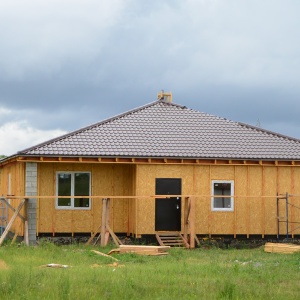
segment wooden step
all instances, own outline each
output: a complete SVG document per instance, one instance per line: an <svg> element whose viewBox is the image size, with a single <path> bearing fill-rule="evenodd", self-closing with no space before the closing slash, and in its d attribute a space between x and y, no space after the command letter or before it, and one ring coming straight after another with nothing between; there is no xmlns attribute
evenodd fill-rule
<svg viewBox="0 0 300 300"><path fill-rule="evenodd" d="M184 247L189 248L189 245L180 232L156 232L156 238L160 246L165 246L180 247Z"/></svg>

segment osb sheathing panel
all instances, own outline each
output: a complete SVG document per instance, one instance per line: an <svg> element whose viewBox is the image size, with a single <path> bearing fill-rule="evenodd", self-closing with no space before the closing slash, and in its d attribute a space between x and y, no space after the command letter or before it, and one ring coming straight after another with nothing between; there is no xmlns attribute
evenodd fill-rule
<svg viewBox="0 0 300 300"><path fill-rule="evenodd" d="M137 222L136 213L136 199L129 199L128 202L128 229L127 234L133 234L133 235L137 233L136 230L136 220ZM138 169L137 171L136 166L133 166L131 178L132 178L132 181L130 186L132 190L132 195L135 196L136 194L137 178L138 176L137 175Z"/></svg>
<svg viewBox="0 0 300 300"><path fill-rule="evenodd" d="M61 171L86 171L91 172L92 181L91 185L92 191L92 195L108 196L121 195L132 195L132 167L128 165L105 165L101 164L97 165L91 164L40 164L39 169L39 178L38 183L40 196L55 195L56 191L56 172ZM38 232L70 232L74 233L79 232L95 232L99 227L101 223L102 209L102 199L92 199L90 210L67 210L55 208L55 199L40 199L38 207ZM127 232L128 228L128 199L120 199L118 200L111 200L110 213L110 224L113 230L117 232Z"/></svg>
<svg viewBox="0 0 300 300"><path fill-rule="evenodd" d="M264 228L265 234L277 234L277 223L276 218L277 214L276 209L276 197L277 191L278 169L280 168L274 167L263 167L264 177L263 195L267 197L263 198L264 206L263 205L264 213L263 219L264 221Z"/></svg>
<svg viewBox="0 0 300 300"><path fill-rule="evenodd" d="M210 234L232 234L234 231L234 212L217 212L215 211L210 213ZM211 166L210 177L210 181L215 180L234 180L235 168L234 166ZM210 190L209 194L212 195L211 181L210 184ZM211 209L211 201L208 201L209 209Z"/></svg>
<svg viewBox="0 0 300 300"><path fill-rule="evenodd" d="M211 207L210 205L211 201L211 197L207 196L211 194L210 187L210 176L209 178L210 170L210 166L195 166L193 171L194 173L194 188L193 195L204 195L202 196L195 197L195 201L196 205L195 212L196 217L195 220L195 229L197 233L203 232L205 234L210 234L211 216ZM184 212L184 210L181 211Z"/></svg>
<svg viewBox="0 0 300 300"><path fill-rule="evenodd" d="M298 168L293 168L292 175L292 194L298 194L298 196L292 197L290 197L289 202L290 200L291 204L299 208L300 208L300 169ZM298 222L300 222L300 209L294 208L292 210L291 217L291 221ZM291 229L293 230L292 234L300 234L300 223L296 224L292 224L292 228ZM297 229L294 228L299 228Z"/></svg>
<svg viewBox="0 0 300 300"><path fill-rule="evenodd" d="M292 184L293 186L292 177L292 172L291 168L285 167L281 167L283 168L278 168L278 194L283 195L285 196L286 192L288 192L292 190ZM286 218L286 201L284 200L279 200L279 215L284 221ZM280 234L285 234L286 232L286 224L281 222L280 227ZM290 217L292 208L291 206L288 206L288 213ZM289 224L289 231L291 231L291 224Z"/></svg>
<svg viewBox="0 0 300 300"><path fill-rule="evenodd" d="M243 234L243 235L247 234L247 218L244 216L247 216L248 211L247 204L248 200L246 197L248 192L247 190L248 174L248 170L246 166L238 166L236 167L235 168L235 183L234 181L235 195L239 197L234 198L234 214L235 218L234 223L234 233L237 234Z"/></svg>
<svg viewBox="0 0 300 300"><path fill-rule="evenodd" d="M196 195L196 232L199 234L231 234L235 235L272 234L276 234L276 195L277 189L281 176L285 176L285 181L281 180L282 187L292 189L288 184L291 180L291 168L282 168L281 173L277 171L279 167L249 166L171 166L163 165L159 166L148 165L144 166L138 166L137 191L138 195L155 195L155 178L182 178L182 194L187 194ZM211 212L211 180L234 180L235 195L233 212ZM137 213L138 217L138 233L147 234L154 233L155 219L155 199L151 198L145 199L140 198L138 201ZM184 202L182 198L182 230L183 228Z"/></svg>
<svg viewBox="0 0 300 300"><path fill-rule="evenodd" d="M136 188L137 195L145 196L146 195L155 195L155 178L182 178L182 194L193 194L193 166L185 166L177 165L179 166L161 165L138 165L137 168L137 190ZM148 198L137 198L137 214L138 218L137 227L137 234L153 234L155 231L155 197L150 197ZM182 198L182 213L184 210L184 202ZM183 212L182 217L181 223L183 226Z"/></svg>
<svg viewBox="0 0 300 300"><path fill-rule="evenodd" d="M24 180L24 164L22 163L15 162L4 166L1 170L1 195L7 196L8 194L16 196L20 195L24 195L25 191ZM12 226L11 229L12 232L17 232L22 235L23 231L23 223L19 217L17 217ZM22 199L11 199L10 204L15 208L17 208ZM13 213L12 209L8 209L8 219L12 218ZM24 216L24 207L20 213ZM10 175L10 185L9 182L9 173ZM9 184L10 186L10 192L9 189Z"/></svg>
<svg viewBox="0 0 300 300"><path fill-rule="evenodd" d="M128 232L128 218L129 200L125 198L121 199L111 199L111 216L112 216L110 224L115 232ZM132 195L132 168L126 167L128 168L120 167L116 168L113 168L113 177L114 179L112 183L112 190L114 191L114 195Z"/></svg>
<svg viewBox="0 0 300 300"><path fill-rule="evenodd" d="M262 213L261 206L262 198L260 197L262 194L262 167L253 166L249 166L249 193L248 204L247 209L248 229L248 234L261 234L262 230Z"/></svg>
<svg viewBox="0 0 300 300"><path fill-rule="evenodd" d="M47 199L37 199L37 232L51 232L54 230L55 220L55 200L51 198ZM38 164L38 195L48 196L55 195L55 175L53 171L53 164Z"/></svg>

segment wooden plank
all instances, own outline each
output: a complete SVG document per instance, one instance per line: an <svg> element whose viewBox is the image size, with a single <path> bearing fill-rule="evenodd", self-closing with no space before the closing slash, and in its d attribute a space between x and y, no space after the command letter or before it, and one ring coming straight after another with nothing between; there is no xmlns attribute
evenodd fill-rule
<svg viewBox="0 0 300 300"><path fill-rule="evenodd" d="M3 201L14 213L15 211L15 209L12 205L11 206L5 198L0 198L0 201ZM18 215L24 222L25 220L25 219L19 212Z"/></svg>
<svg viewBox="0 0 300 300"><path fill-rule="evenodd" d="M85 245L89 245L97 234L101 231L101 226L99 226L99 228L94 232L86 243Z"/></svg>
<svg viewBox="0 0 300 300"><path fill-rule="evenodd" d="M106 224L106 208L107 200L108 199L104 198L102 200L102 217L101 224L102 222L101 231L101 246L105 246L105 240Z"/></svg>
<svg viewBox="0 0 300 300"><path fill-rule="evenodd" d="M135 250L150 250L158 252L168 251L171 248L168 246L155 246L137 245L121 245L119 246L120 250L124 249Z"/></svg>
<svg viewBox="0 0 300 300"><path fill-rule="evenodd" d="M158 242L160 246L164 246L164 245L159 235L156 233L155 235Z"/></svg>
<svg viewBox="0 0 300 300"><path fill-rule="evenodd" d="M200 242L196 234L195 236L195 240L199 247L200 243Z"/></svg>
<svg viewBox="0 0 300 300"><path fill-rule="evenodd" d="M298 252L300 251L300 246L298 245L293 244L275 243L266 243L264 249L265 252L276 253L284 253L289 254L293 253Z"/></svg>
<svg viewBox="0 0 300 300"><path fill-rule="evenodd" d="M112 230L108 224L107 227L107 228L113 240L117 246L122 245L122 243Z"/></svg>
<svg viewBox="0 0 300 300"><path fill-rule="evenodd" d="M195 248L195 215L195 197L191 197L191 201L190 218L190 248Z"/></svg>
<svg viewBox="0 0 300 300"><path fill-rule="evenodd" d="M27 219L24 223L24 241L25 245L29 246L29 236L28 227L28 223Z"/></svg>
<svg viewBox="0 0 300 300"><path fill-rule="evenodd" d="M13 238L11 242L11 244L12 246L15 242L17 238L18 234L18 232L16 231Z"/></svg>
<svg viewBox="0 0 300 300"><path fill-rule="evenodd" d="M188 232L189 220L188 221L189 217L189 198L187 197L185 197L184 210L184 237L187 241L188 236Z"/></svg>
<svg viewBox="0 0 300 300"><path fill-rule="evenodd" d="M105 257L110 258L116 261L120 261L119 260L111 256L106 254L99 251L93 250L90 251L93 252L98 255L104 256Z"/></svg>
<svg viewBox="0 0 300 300"><path fill-rule="evenodd" d="M0 246L1 246L9 231L12 225L19 213L23 206L26 201L26 199L23 199L20 203L12 217L5 229L0 239Z"/></svg>

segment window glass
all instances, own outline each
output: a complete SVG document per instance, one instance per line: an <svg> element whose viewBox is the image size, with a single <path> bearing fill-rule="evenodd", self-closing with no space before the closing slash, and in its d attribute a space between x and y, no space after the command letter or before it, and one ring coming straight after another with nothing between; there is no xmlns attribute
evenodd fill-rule
<svg viewBox="0 0 300 300"><path fill-rule="evenodd" d="M65 173L61 174L58 174L58 196L71 196L71 174ZM58 206L71 206L71 198L58 198Z"/></svg>
<svg viewBox="0 0 300 300"><path fill-rule="evenodd" d="M232 211L233 209L233 198L229 196L233 196L233 181L213 181L212 184L212 192L213 196L219 196L217 197L213 197L212 200L212 209L215 210L219 210Z"/></svg>
<svg viewBox="0 0 300 300"><path fill-rule="evenodd" d="M90 192L90 174L88 173L75 173L75 183L74 187L75 193L74 191L74 196L89 196ZM77 207L89 207L89 199L87 198L74 198L74 206Z"/></svg>

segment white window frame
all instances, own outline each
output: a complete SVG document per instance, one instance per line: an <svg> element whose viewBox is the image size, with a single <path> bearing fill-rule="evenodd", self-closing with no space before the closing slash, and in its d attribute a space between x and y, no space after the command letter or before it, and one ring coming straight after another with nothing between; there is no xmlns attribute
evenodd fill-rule
<svg viewBox="0 0 300 300"><path fill-rule="evenodd" d="M234 181L232 180L212 180L211 189L211 193L212 197L211 198L211 210L214 211L218 211L225 212L234 211ZM230 197L231 207L229 208L215 208L214 205L214 184L216 184L217 183L229 183L231 184Z"/></svg>
<svg viewBox="0 0 300 300"><path fill-rule="evenodd" d="M89 196L91 196L91 183L92 179L91 176L91 172L87 171L59 171L57 172L56 173L56 209L63 210L90 210L92 205L91 200L91 198L89 198L89 206L87 207L75 207L74 204L74 193L75 189L74 182L75 174L80 174L85 173L89 174L90 181L89 182ZM59 181L58 178L59 174L71 174L71 196L70 194L71 201L71 205L69 206L59 206L58 203L59 196L58 193L58 185Z"/></svg>

